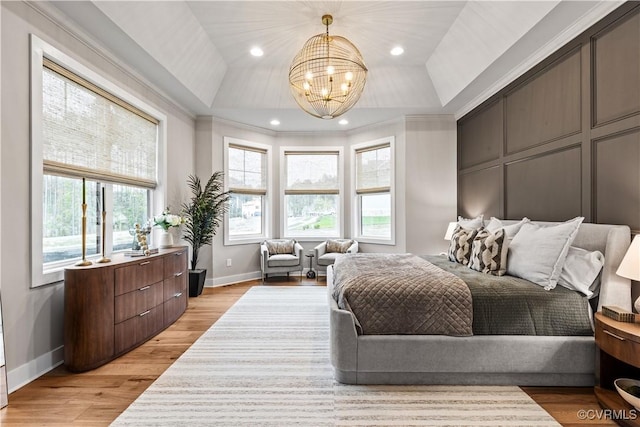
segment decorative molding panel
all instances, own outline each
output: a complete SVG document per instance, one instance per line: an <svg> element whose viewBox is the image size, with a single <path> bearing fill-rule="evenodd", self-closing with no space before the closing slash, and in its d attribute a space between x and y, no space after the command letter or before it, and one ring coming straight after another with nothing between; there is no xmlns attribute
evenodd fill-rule
<svg viewBox="0 0 640 427"><path fill-rule="evenodd" d="M636 114L640 113L640 47L640 11L636 11L617 25L607 28L593 37L592 46L592 65L593 83L592 96L594 100L593 111L593 125L598 126Z"/></svg>
<svg viewBox="0 0 640 427"><path fill-rule="evenodd" d="M640 2L627 2L469 113L458 120L458 211L460 215L473 216L484 213L485 217L498 214L509 220L526 216L536 220L563 221L579 215L584 216L587 222L626 224L640 232L640 97ZM496 158L496 146L502 140L501 152Z"/></svg>

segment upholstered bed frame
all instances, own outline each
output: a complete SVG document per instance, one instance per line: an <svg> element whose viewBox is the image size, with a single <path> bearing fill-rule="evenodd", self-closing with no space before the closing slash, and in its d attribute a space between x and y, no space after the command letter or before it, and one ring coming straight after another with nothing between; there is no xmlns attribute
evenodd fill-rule
<svg viewBox="0 0 640 427"><path fill-rule="evenodd" d="M328 268L327 279L330 309L330 335L331 357L336 379L340 382L350 384L502 384L548 386L591 386L595 383L596 349L594 337L584 336L567 337L555 336L486 336L456 337L433 335L357 335L351 312L340 309L331 295L333 268ZM600 250L605 256L598 309L603 305L615 305L631 311L631 296L630 281L615 274L630 242L630 229L626 226L591 224L581 224L573 245L588 250ZM552 225L556 223L535 222L542 225ZM517 221L503 221L508 225Z"/></svg>

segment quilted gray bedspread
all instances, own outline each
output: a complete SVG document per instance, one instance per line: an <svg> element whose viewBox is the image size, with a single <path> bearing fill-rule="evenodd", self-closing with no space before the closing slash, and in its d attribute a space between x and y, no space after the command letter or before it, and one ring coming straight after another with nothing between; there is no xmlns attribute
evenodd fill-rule
<svg viewBox="0 0 640 427"><path fill-rule="evenodd" d="M557 336L589 336L593 335L587 297L579 293L560 286L548 291L530 281L507 275L498 277L480 273L460 264L452 262L442 256L424 256L425 259L464 280L471 292L473 301L473 335L534 335Z"/></svg>
<svg viewBox="0 0 640 427"><path fill-rule="evenodd" d="M333 294L339 307L351 311L355 318L359 334L419 334L465 336L472 335L473 314L471 293L463 280L423 259L411 254L356 254L337 258L335 265L335 272Z"/></svg>

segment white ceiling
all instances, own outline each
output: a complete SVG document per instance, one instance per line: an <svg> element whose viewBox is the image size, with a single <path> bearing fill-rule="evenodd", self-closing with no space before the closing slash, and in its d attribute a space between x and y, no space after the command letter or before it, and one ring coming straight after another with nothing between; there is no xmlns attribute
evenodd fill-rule
<svg viewBox="0 0 640 427"><path fill-rule="evenodd" d="M350 129L406 115L421 114L462 114L619 5L622 2L570 1L307 1L57 1L52 3L69 21L193 114L208 115L278 131L325 131ZM329 33L347 37L361 50L369 71L364 94L356 106L342 117L349 119L349 126L340 126L337 119L324 120L311 117L298 108L287 87L289 63L308 38L324 31L320 16L327 13L335 17ZM263 48L264 57L252 57L248 52L254 45ZM388 52L398 44L406 50L402 56L393 57ZM282 123L277 128L268 124L274 117Z"/></svg>

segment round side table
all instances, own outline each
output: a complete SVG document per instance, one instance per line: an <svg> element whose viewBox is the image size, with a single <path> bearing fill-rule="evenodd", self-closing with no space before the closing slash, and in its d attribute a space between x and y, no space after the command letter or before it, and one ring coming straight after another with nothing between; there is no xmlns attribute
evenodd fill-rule
<svg viewBox="0 0 640 427"><path fill-rule="evenodd" d="M316 273L313 269L313 264L314 253L309 253L305 255L309 260L309 269L306 274L306 278L312 279L316 278Z"/></svg>

